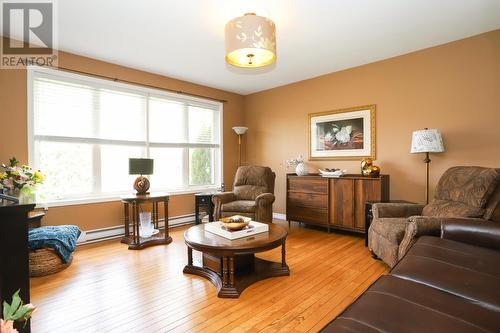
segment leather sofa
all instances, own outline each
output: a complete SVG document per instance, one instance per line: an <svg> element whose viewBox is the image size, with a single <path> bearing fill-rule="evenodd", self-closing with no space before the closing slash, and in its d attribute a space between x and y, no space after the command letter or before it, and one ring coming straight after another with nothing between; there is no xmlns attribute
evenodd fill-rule
<svg viewBox="0 0 500 333"><path fill-rule="evenodd" d="M456 166L448 169L441 177L436 187L433 201L426 205L399 203L376 203L373 207L373 220L368 231L368 246L372 253L392 267L403 257L417 238L423 235L435 235L439 236L441 223L443 219L454 217L468 218L472 221L481 221L486 220L500 222L500 169L472 166Z"/></svg>
<svg viewBox="0 0 500 333"><path fill-rule="evenodd" d="M236 173L232 192L228 192L218 193L213 196L212 201L214 204L214 217L216 221L221 217L225 217L235 215L241 215L250 217L256 221L272 223L272 205L275 200L274 191L275 179L276 175L269 167L259 166L240 166Z"/></svg>
<svg viewBox="0 0 500 333"><path fill-rule="evenodd" d="M441 237L427 236L420 237L404 257L388 274L381 277L334 320L323 328L322 332L350 333L359 332L500 332L500 224L488 221L471 221L467 219L452 218L441 221Z"/></svg>

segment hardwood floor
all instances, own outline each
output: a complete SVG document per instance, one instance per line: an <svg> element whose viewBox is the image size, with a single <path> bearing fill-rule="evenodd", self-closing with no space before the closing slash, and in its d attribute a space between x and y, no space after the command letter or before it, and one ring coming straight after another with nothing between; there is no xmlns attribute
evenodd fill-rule
<svg viewBox="0 0 500 333"><path fill-rule="evenodd" d="M299 227L297 223L293 223L287 241L287 260L291 273L290 277L277 277L258 282L245 290L239 299L221 299L216 297L216 289L210 282L200 277L182 274L182 270L187 261L187 250L182 238L186 227L174 228L171 233L174 240L170 245L153 247L138 251L131 251L117 240L80 247L76 252L73 264L66 270L51 276L31 279L32 302L39 307L32 320L32 332L254 332L316 332L337 315L374 281L388 270L387 266L371 257L361 237ZM262 258L279 262L281 253L279 248L257 255ZM274 221L282 226L287 227L284 221Z"/></svg>

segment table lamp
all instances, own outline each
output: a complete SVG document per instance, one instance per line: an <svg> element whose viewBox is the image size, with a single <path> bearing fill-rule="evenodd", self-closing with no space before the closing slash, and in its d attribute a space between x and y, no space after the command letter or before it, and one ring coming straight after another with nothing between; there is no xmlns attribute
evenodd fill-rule
<svg viewBox="0 0 500 333"><path fill-rule="evenodd" d="M134 188L137 192L136 195L142 195L147 194L150 187L150 181L143 175L149 175L153 174L154 160L145 158L129 158L129 175L140 175L134 182Z"/></svg>
<svg viewBox="0 0 500 333"><path fill-rule="evenodd" d="M238 167L241 166L241 138L243 134L245 134L248 129L248 127L238 126L232 128L238 136L238 142L239 154Z"/></svg>
<svg viewBox="0 0 500 333"><path fill-rule="evenodd" d="M423 130L414 131L412 137L411 149L411 153L425 153L424 163L426 163L426 204L430 203L429 202L429 164L431 161L429 153L439 153L444 152L444 147L442 137L440 133L437 129L430 129L426 128Z"/></svg>

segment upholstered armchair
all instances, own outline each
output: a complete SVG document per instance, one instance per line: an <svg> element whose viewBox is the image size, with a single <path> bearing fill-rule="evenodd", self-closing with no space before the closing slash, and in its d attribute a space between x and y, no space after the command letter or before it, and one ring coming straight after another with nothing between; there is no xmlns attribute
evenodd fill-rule
<svg viewBox="0 0 500 333"><path fill-rule="evenodd" d="M470 222L485 221L500 222L500 169L469 166L459 166L448 169L442 176L437 185L433 201L427 205L392 203L378 203L373 205L373 220L368 231L368 245L371 252L392 267L401 259L415 242L417 238L423 235L432 235L439 236L441 232L441 226L444 221L458 218Z"/></svg>
<svg viewBox="0 0 500 333"><path fill-rule="evenodd" d="M236 214L251 217L253 220L261 222L272 222L272 205L275 201L274 190L275 179L276 175L269 167L257 166L241 166L237 170L233 186L233 191L220 193L214 195L212 200L214 204L214 217L217 221L221 217L231 216Z"/></svg>

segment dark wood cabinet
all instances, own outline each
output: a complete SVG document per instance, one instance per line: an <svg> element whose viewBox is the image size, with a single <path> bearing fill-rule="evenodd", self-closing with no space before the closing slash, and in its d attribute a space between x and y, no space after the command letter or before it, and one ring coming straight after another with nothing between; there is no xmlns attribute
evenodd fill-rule
<svg viewBox="0 0 500 333"><path fill-rule="evenodd" d="M382 175L375 177L367 177L359 175L346 175L339 178L324 178L317 174L305 176L298 176L294 174L287 174L287 195L286 206L287 220L325 226L330 230L330 228L346 230L365 233L365 201L389 201L389 175Z"/></svg>
<svg viewBox="0 0 500 333"><path fill-rule="evenodd" d="M29 220L28 213L34 209L35 204L12 204L6 201L0 199L0 306L5 300L9 303L12 301L11 296L18 290L20 290L20 296L25 304L30 302L30 296L28 248L28 226ZM30 322L25 325L16 322L15 326L19 332L30 332Z"/></svg>

